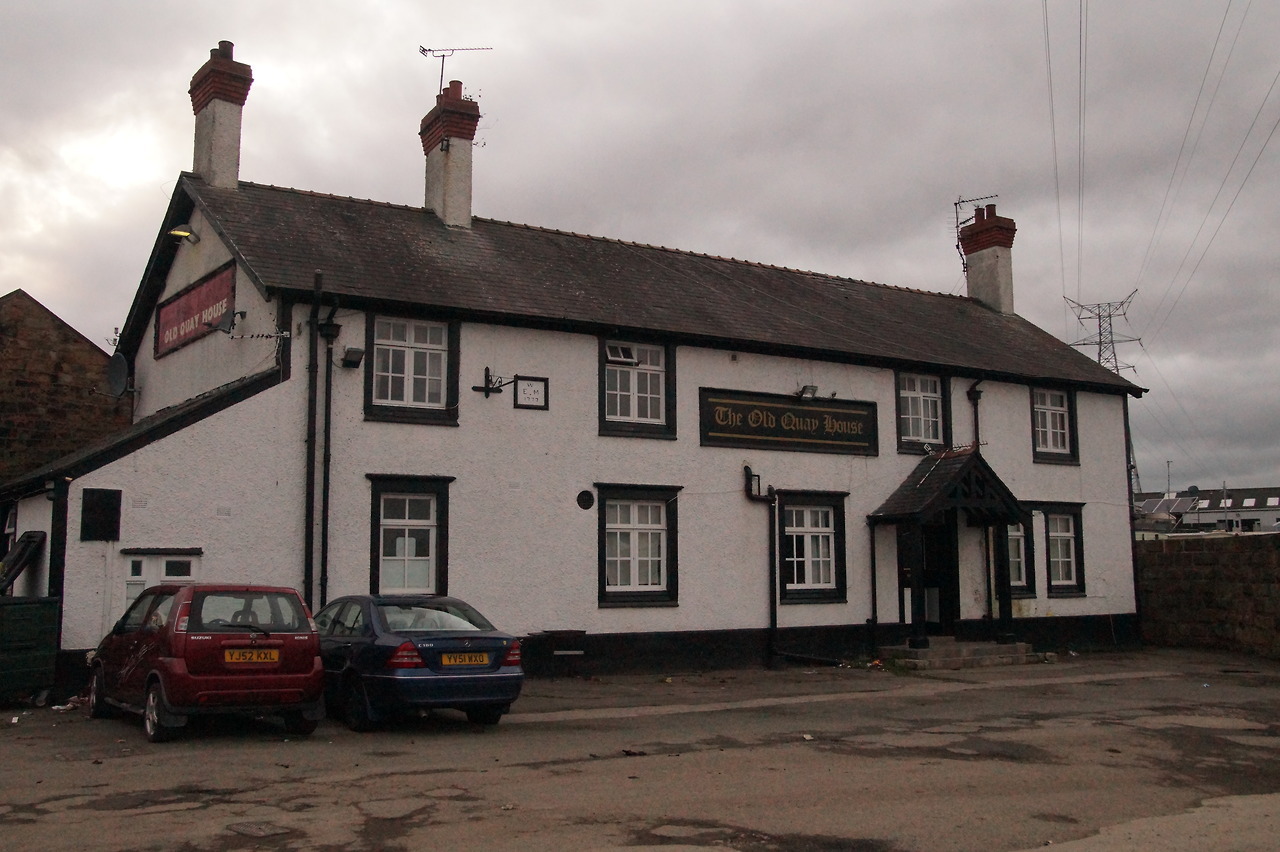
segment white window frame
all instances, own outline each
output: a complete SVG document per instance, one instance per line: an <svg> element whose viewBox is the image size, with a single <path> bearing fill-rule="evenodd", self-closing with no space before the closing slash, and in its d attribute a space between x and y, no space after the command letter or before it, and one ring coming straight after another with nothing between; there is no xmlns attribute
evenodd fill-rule
<svg viewBox="0 0 1280 852"><path fill-rule="evenodd" d="M901 440L914 442L940 444L943 440L943 407L942 380L938 376L905 373L899 375L898 387L899 397L899 433Z"/></svg>
<svg viewBox="0 0 1280 852"><path fill-rule="evenodd" d="M1036 452L1069 456L1072 452L1070 406L1070 395L1065 391L1046 389L1033 389L1033 413L1034 448Z"/></svg>
<svg viewBox="0 0 1280 852"><path fill-rule="evenodd" d="M661 424L666 423L666 356L664 346L614 341L605 341L605 419L614 422Z"/></svg>
<svg viewBox="0 0 1280 852"><path fill-rule="evenodd" d="M419 493L385 492L379 496L379 516L378 589L380 593L435 593L439 548L439 503L436 494ZM391 501L404 501L404 517L388 517L388 508ZM426 532L427 553L425 557L416 552L418 539L413 533ZM410 569L416 565L420 569L414 573L426 576L426 584L410 584ZM416 517L410 507L418 503L427 506L429 511ZM388 541L396 542L396 552L388 553ZM390 540L388 534L404 533ZM411 549L415 552L404 552Z"/></svg>
<svg viewBox="0 0 1280 852"><path fill-rule="evenodd" d="M149 553L141 555L133 553L124 555L124 591L126 609L147 587L163 584L188 584L200 581L200 557L188 554L162 554Z"/></svg>
<svg viewBox="0 0 1280 852"><path fill-rule="evenodd" d="M783 534L791 545L784 548L783 572L784 588L788 590L828 590L836 588L837 561L836 556L837 539L834 507L829 505L813 505L797 504L784 507Z"/></svg>
<svg viewBox="0 0 1280 852"><path fill-rule="evenodd" d="M604 589L606 593L623 592L646 592L667 589L667 523L666 504L661 501L637 499L611 499L605 503L605 572Z"/></svg>
<svg viewBox="0 0 1280 852"><path fill-rule="evenodd" d="M428 321L374 317L374 352L372 378L372 397L374 404L415 408L444 409L448 401L449 353L449 329L446 323Z"/></svg>
<svg viewBox="0 0 1280 852"><path fill-rule="evenodd" d="M1027 539L1026 530L1022 524L1010 524L1007 528L1010 585L1020 590L1030 587L1027 556ZM1019 573L1015 575L1015 565Z"/></svg>
<svg viewBox="0 0 1280 852"><path fill-rule="evenodd" d="M1077 548L1077 518L1074 514L1058 513L1045 513L1047 568L1050 588L1062 588L1076 589L1079 584L1079 566Z"/></svg>

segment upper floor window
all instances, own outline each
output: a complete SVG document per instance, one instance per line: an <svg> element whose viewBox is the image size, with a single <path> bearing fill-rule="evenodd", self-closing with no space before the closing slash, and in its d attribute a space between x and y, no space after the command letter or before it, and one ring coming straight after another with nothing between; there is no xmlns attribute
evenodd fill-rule
<svg viewBox="0 0 1280 852"><path fill-rule="evenodd" d="M675 437L674 409L674 347L620 340L602 340L601 345L601 421L600 430L602 434L641 435L664 437Z"/></svg>
<svg viewBox="0 0 1280 852"><path fill-rule="evenodd" d="M457 424L457 367L458 333L456 325L440 322L375 316L370 321L366 348L373 353L366 366L366 415L369 419Z"/></svg>
<svg viewBox="0 0 1280 852"><path fill-rule="evenodd" d="M846 595L845 564L845 535L843 517L843 495L826 493L788 493L780 496L779 515L781 522L780 600L793 602L802 601L826 602L843 601Z"/></svg>
<svg viewBox="0 0 1280 852"><path fill-rule="evenodd" d="M1075 437L1073 395L1068 391L1043 389L1032 389L1033 452L1036 461L1075 461L1077 457L1077 445Z"/></svg>
<svg viewBox="0 0 1280 852"><path fill-rule="evenodd" d="M939 449L947 444L945 381L937 376L902 373L898 377L898 387L897 402L899 447L900 451L921 452L926 444Z"/></svg>
<svg viewBox="0 0 1280 852"><path fill-rule="evenodd" d="M600 485L600 529L599 604L606 605L674 604L678 598L676 547L677 535L676 488L614 485Z"/></svg>

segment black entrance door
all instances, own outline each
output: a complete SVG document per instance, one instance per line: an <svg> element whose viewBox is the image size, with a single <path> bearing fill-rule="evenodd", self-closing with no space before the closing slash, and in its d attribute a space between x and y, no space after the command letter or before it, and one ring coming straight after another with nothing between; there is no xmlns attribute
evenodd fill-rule
<svg viewBox="0 0 1280 852"><path fill-rule="evenodd" d="M960 616L956 510L946 512L942 523L922 525L923 584L928 632L933 635L954 635L956 623Z"/></svg>

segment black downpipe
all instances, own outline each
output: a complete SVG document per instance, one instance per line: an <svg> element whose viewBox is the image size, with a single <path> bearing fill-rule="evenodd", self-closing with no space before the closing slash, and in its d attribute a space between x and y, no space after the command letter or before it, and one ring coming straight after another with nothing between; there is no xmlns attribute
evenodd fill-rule
<svg viewBox="0 0 1280 852"><path fill-rule="evenodd" d="M323 420L323 448L321 486L320 556L319 581L319 604L322 608L327 602L329 535L328 530L330 509L332 407L331 402L333 386L333 347L342 326L332 322L338 307L334 304L325 320L319 327L319 332L326 342L325 384Z"/></svg>
<svg viewBox="0 0 1280 852"><path fill-rule="evenodd" d="M777 588L778 584L777 547L776 533L777 523L777 496L773 486L769 486L764 494L759 493L759 476L754 474L750 466L744 466L745 488L746 497L753 502L767 503L769 507L769 529L768 540L769 626L767 636L767 649L766 664L771 668L775 666L779 658L777 646L778 614Z"/></svg>
<svg viewBox="0 0 1280 852"><path fill-rule="evenodd" d="M314 543L316 463L315 452L317 421L318 326L322 286L322 273L316 269L314 276L314 292L309 321L308 342L309 347L306 431L305 437L306 457L305 471L303 596L307 607L314 611L313 598L315 548Z"/></svg>
<svg viewBox="0 0 1280 852"><path fill-rule="evenodd" d="M868 620L870 649L873 655L878 647L877 631L878 619L878 590L876 537L877 529L876 525L868 524L870 552L870 578L871 614Z"/></svg>

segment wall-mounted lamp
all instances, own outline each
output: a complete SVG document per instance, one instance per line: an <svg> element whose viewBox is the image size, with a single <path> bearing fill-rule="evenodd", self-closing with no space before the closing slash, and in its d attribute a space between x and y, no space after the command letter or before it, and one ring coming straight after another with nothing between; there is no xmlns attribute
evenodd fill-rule
<svg viewBox="0 0 1280 852"><path fill-rule="evenodd" d="M185 224L174 227L167 232L168 236L179 238L193 245L200 241L200 237L192 231L190 225Z"/></svg>
<svg viewBox="0 0 1280 852"><path fill-rule="evenodd" d="M818 391L817 385L805 385L796 392L796 397L800 400L811 401L815 399Z"/></svg>
<svg viewBox="0 0 1280 852"><path fill-rule="evenodd" d="M355 368L359 367L365 354L363 348L345 347L341 360L341 366L345 368Z"/></svg>

